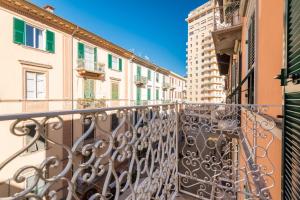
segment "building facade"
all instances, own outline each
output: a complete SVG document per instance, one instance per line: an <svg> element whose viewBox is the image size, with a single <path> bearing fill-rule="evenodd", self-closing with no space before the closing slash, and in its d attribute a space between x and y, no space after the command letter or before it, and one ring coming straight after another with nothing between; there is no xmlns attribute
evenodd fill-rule
<svg viewBox="0 0 300 200"><path fill-rule="evenodd" d="M224 87L224 77L220 75L217 64L215 49L211 34L215 27L215 19L214 12L215 6L213 1L208 1L208 2L190 12L186 20L188 24L188 29L187 54L187 100L192 102L215 103L219 103L224 102L225 98Z"/></svg>
<svg viewBox="0 0 300 200"><path fill-rule="evenodd" d="M1 114L40 112L71 109L97 108L130 105L153 104L157 102L176 101L183 100L183 86L185 82L184 78L162 67L156 65L136 55L131 52L108 41L70 22L55 15L52 7L48 6L43 9L27 1L19 0L10 1L0 0L0 7L1 25L3 32L0 41L0 50L2 57L0 85L0 109ZM12 176L25 162L29 165L36 166L48 156L57 155L64 161L65 153L61 150L52 147L41 138L37 139L33 145L29 142L35 137L38 127L33 121L21 123L30 133L25 137L17 137L9 133L9 124L2 121L0 126L1 134L5 139L1 140L0 146L7 150L0 155L1 163L19 149L32 145L29 149L2 170L0 176L0 198L5 197L29 187L34 181L34 170L28 170L24 176L26 181L19 184L11 180ZM65 119L64 128L69 134L63 134L49 130L48 135L55 135L52 139L58 143L67 145L72 143L87 131L86 127L93 121L88 117L74 116ZM109 113L109 117L102 128L108 132L114 129L119 123L115 113ZM168 95L170 88L165 88L171 77L175 84L174 89L177 93L173 96ZM89 140L99 137L102 133L94 131ZM54 175L57 171L46 170L48 177ZM59 184L53 188L57 191L65 185ZM77 157L74 162L79 163L85 158ZM34 188L37 193L42 188ZM60 199L64 194L57 194ZM65 163L59 167L63 168ZM38 185L43 186L42 182Z"/></svg>
<svg viewBox="0 0 300 200"><path fill-rule="evenodd" d="M233 1L217 0L216 5L217 26L212 34L216 50L219 70L226 78L226 99L227 103L247 105L247 104L264 105L281 105L283 101L283 95L279 80L273 79L280 73L284 60L284 47L283 43L284 27L284 1L271 1L267 0L259 1ZM274 138L274 146L270 147L268 156L274 163L274 182L277 185L269 191L273 198L281 199L281 192L282 140L282 124L281 115L282 111L281 106L271 106L263 120L273 119L276 123L273 128ZM268 163L257 161L256 164L260 166L266 166ZM266 145L258 141L252 141L251 144L255 142L260 146ZM249 186L245 186L245 190L249 190ZM251 137L249 134L245 137Z"/></svg>

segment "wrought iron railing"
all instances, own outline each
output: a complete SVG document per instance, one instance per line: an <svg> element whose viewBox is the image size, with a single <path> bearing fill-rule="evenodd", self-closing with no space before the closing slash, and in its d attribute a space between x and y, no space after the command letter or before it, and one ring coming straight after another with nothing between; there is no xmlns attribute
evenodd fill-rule
<svg viewBox="0 0 300 200"><path fill-rule="evenodd" d="M213 29L218 30L224 29L228 28L242 24L241 23L241 19L239 11L240 6L240 2L238 1L233 1L235 2L230 2L222 6L217 6L214 10L214 16L215 24L214 22L215 28Z"/></svg>
<svg viewBox="0 0 300 200"><path fill-rule="evenodd" d="M102 199L132 199L136 200L165 199L174 199L179 192L191 195L201 199L238 199L243 196L253 199L269 199L278 181L274 175L275 171L272 154L273 142L277 140L277 133L280 128L276 122L271 116L275 113L280 111L281 107L271 106L243 105L170 103L153 105L105 108L11 115L0 115L0 128L2 137L0 141L0 199ZM33 152L26 151L34 145L46 147Z"/></svg>

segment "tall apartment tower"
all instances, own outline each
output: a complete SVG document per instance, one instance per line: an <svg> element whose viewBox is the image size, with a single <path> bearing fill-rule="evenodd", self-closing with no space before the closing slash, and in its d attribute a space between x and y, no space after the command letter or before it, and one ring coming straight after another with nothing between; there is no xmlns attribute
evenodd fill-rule
<svg viewBox="0 0 300 200"><path fill-rule="evenodd" d="M224 85L225 84L224 77L220 76L219 69L217 65L216 54L211 32L213 31L215 26L214 9L214 2L211 0L201 6L190 12L186 20L188 24L188 33L187 52L187 100L191 102L210 103L218 103L225 102L225 98Z"/></svg>

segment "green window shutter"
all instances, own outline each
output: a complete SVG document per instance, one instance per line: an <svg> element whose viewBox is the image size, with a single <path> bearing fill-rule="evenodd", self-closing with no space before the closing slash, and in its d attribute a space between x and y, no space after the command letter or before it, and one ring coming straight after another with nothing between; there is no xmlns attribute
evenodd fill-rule
<svg viewBox="0 0 300 200"><path fill-rule="evenodd" d="M47 30L46 33L46 50L49 52L54 53L55 51L55 33L51 31Z"/></svg>
<svg viewBox="0 0 300 200"><path fill-rule="evenodd" d="M151 100L151 89L149 87L147 90L147 100Z"/></svg>
<svg viewBox="0 0 300 200"><path fill-rule="evenodd" d="M137 66L137 73L136 71L138 79L141 77L141 67L139 66Z"/></svg>
<svg viewBox="0 0 300 200"><path fill-rule="evenodd" d="M159 100L159 91L160 90L156 89L156 100Z"/></svg>
<svg viewBox="0 0 300 200"><path fill-rule="evenodd" d="M19 44L25 44L25 22L22 20L15 18L14 17L13 26L13 39L14 43Z"/></svg>
<svg viewBox="0 0 300 200"><path fill-rule="evenodd" d="M152 71L148 70L148 80L151 80L151 72Z"/></svg>
<svg viewBox="0 0 300 200"><path fill-rule="evenodd" d="M136 90L137 88L137 96L136 100L139 101L141 100L141 88L137 87Z"/></svg>
<svg viewBox="0 0 300 200"><path fill-rule="evenodd" d="M115 100L119 98L118 93L118 88L119 90L118 85L117 83L112 83L111 88L112 86L111 90L112 88L112 99Z"/></svg>
<svg viewBox="0 0 300 200"><path fill-rule="evenodd" d="M94 59L95 65L98 61L97 48L96 46L94 49Z"/></svg>
<svg viewBox="0 0 300 200"><path fill-rule="evenodd" d="M122 60L123 59L119 58L119 71L122 71Z"/></svg>
<svg viewBox="0 0 300 200"><path fill-rule="evenodd" d="M92 80L86 79L88 80L84 80L84 98L91 99L95 97L94 92L94 81Z"/></svg>
<svg viewBox="0 0 300 200"><path fill-rule="evenodd" d="M112 69L112 55L110 54L108 54L108 68L111 69Z"/></svg>
<svg viewBox="0 0 300 200"><path fill-rule="evenodd" d="M85 55L84 54L84 44L79 42L78 43L78 59L84 59Z"/></svg>

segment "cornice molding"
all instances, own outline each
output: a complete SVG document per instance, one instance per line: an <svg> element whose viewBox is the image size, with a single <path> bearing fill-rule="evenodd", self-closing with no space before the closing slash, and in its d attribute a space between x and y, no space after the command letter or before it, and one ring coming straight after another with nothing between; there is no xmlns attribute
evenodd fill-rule
<svg viewBox="0 0 300 200"><path fill-rule="evenodd" d="M171 72L148 61L121 47L106 40L99 36L80 27L75 24L68 21L29 2L24 0L0 0L0 7L7 9L19 14L35 20L39 22L43 23L53 28L80 39L107 50L118 55L128 59L133 59L137 63L142 65L146 67L157 71L166 75L167 75Z"/></svg>

